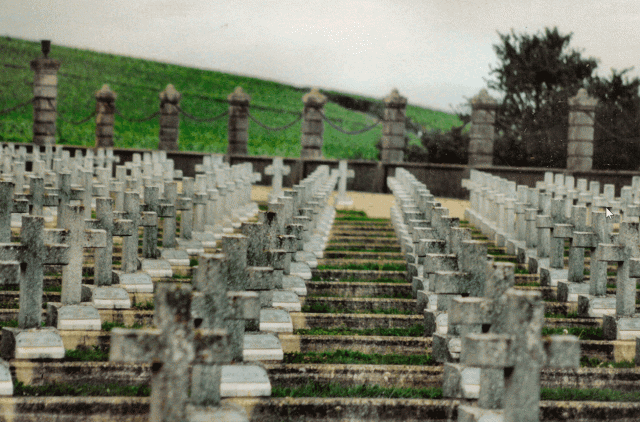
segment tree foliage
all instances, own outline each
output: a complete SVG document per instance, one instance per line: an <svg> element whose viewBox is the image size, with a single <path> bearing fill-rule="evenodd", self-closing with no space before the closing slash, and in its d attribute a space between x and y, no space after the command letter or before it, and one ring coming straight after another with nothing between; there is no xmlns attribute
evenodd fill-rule
<svg viewBox="0 0 640 422"><path fill-rule="evenodd" d="M488 81L488 87L505 95L497 111L496 130L500 137L496 142L497 160L495 164L518 165L529 165L545 167L564 167L566 160L566 137L568 126L568 98L576 94L579 88L587 87L598 62L592 58L584 59L579 51L568 48L572 34L561 35L556 28L552 29L546 28L543 33L529 34L499 34L501 43L493 46L500 64L490 71L494 79Z"/></svg>

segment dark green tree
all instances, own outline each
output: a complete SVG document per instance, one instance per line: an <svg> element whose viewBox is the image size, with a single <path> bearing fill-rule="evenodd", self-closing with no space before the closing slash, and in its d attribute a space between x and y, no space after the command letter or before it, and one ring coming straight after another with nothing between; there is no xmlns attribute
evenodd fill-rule
<svg viewBox="0 0 640 422"><path fill-rule="evenodd" d="M580 52L568 47L573 34L561 35L556 28L546 28L543 33L529 34L517 34L513 31L509 34L499 34L501 43L493 46L500 64L490 70L493 79L488 81L488 87L503 95L502 105L497 109L495 155L494 163L498 165L528 165L546 167L564 167L566 163L566 141L568 125L568 98L574 95L582 87L587 87L597 66L597 60L593 58L584 59Z"/></svg>
<svg viewBox="0 0 640 422"><path fill-rule="evenodd" d="M597 108L594 129L594 148L593 165L594 169L619 170L637 170L640 165L640 98L639 94L640 81L637 77L630 79L627 74L633 68L629 68L619 72L613 69L610 78L593 77L587 91L599 100Z"/></svg>

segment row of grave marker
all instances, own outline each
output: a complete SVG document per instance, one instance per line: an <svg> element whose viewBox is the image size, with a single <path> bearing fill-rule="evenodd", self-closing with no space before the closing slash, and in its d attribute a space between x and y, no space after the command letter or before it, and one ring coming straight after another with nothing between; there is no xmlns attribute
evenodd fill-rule
<svg viewBox="0 0 640 422"><path fill-rule="evenodd" d="M435 359L445 363L443 392L446 397L478 399L477 406L460 405L458 409L458 421L497 420L510 421L538 421L539 415L540 370L544 366L563 368L579 366L579 352L578 338L571 336L555 336L546 341L541 339L541 330L544 319L544 306L539 293L518 291L514 289L514 264L497 263L487 260L487 243L472 240L468 229L458 227L459 219L447 217L448 211L439 205L426 188L404 169L398 168L395 177L388 179L388 184L397 201L392 210L392 220L406 252L415 293L419 296L418 309L424 308L426 335L433 335L433 354Z"/></svg>

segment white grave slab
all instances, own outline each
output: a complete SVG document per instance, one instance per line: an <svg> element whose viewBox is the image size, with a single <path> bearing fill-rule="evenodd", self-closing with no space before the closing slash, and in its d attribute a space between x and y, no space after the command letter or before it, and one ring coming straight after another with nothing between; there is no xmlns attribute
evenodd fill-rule
<svg viewBox="0 0 640 422"><path fill-rule="evenodd" d="M297 276L305 280L310 280L312 277L311 269L306 263L296 262L291 262L290 271L290 275Z"/></svg>
<svg viewBox="0 0 640 422"><path fill-rule="evenodd" d="M274 308L281 309L285 310L289 312L301 312L301 306L299 296L295 293L291 291L285 290L274 290L273 293L273 298L272 305Z"/></svg>
<svg viewBox="0 0 640 422"><path fill-rule="evenodd" d="M141 272L125 274L120 272L114 272L114 280L117 284L116 285L123 288L130 293L153 293L154 289L154 285L150 275L146 273L141 273Z"/></svg>
<svg viewBox="0 0 640 422"><path fill-rule="evenodd" d="M89 304L59 306L59 304L51 304L49 310L54 313L50 322L59 330L101 330L101 320L98 310L93 306Z"/></svg>
<svg viewBox="0 0 640 422"><path fill-rule="evenodd" d="M260 366L254 365L223 365L222 370L220 393L222 397L269 397L271 394L271 385L266 370Z"/></svg>
<svg viewBox="0 0 640 422"><path fill-rule="evenodd" d="M166 261L173 266L190 266L190 260L188 252L184 250L176 249L163 249L161 252L161 258Z"/></svg>
<svg viewBox="0 0 640 422"><path fill-rule="evenodd" d="M98 287L93 289L91 301L95 308L100 309L131 309L131 301L128 293L124 288L112 286Z"/></svg>
<svg viewBox="0 0 640 422"><path fill-rule="evenodd" d="M173 272L171 266L168 262L164 260L146 259L141 259L141 271L147 274L153 278L170 278L173 276Z"/></svg>
<svg viewBox="0 0 640 422"><path fill-rule="evenodd" d="M266 333L245 333L244 338L244 343L243 358L246 360L273 361L271 360L283 361L283 350L279 339L275 335Z"/></svg>
<svg viewBox="0 0 640 422"><path fill-rule="evenodd" d="M295 293L299 296L307 296L307 290L306 285L304 281L301 277L290 275L284 275L283 278L283 289L291 291Z"/></svg>
<svg viewBox="0 0 640 422"><path fill-rule="evenodd" d="M263 309L260 311L259 328L260 331L277 333L281 332L288 333L293 333L293 326L291 318L287 311L278 309Z"/></svg>
<svg viewBox="0 0 640 422"><path fill-rule="evenodd" d="M3 347L6 341L15 345L13 352L13 358L18 359L62 359L65 355L65 351L63 343L59 333L55 328L48 327L46 328L41 328L25 330L10 328L3 328ZM5 335L14 338L5 340Z"/></svg>

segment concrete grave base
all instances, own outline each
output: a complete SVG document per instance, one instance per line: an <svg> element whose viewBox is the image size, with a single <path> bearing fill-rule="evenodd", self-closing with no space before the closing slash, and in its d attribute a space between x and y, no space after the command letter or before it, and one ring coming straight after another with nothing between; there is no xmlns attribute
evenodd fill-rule
<svg viewBox="0 0 640 422"><path fill-rule="evenodd" d="M290 268L290 275L297 276L305 280L310 280L312 277L311 269L306 263L296 262L292 262Z"/></svg>
<svg viewBox="0 0 640 422"><path fill-rule="evenodd" d="M57 329L52 327L38 328L25 330L17 328L3 327L2 332L2 341L0 345L0 353L3 359L63 359L65 355L65 350L62 339Z"/></svg>
<svg viewBox="0 0 640 422"><path fill-rule="evenodd" d="M299 297L296 293L286 290L273 290L272 305L274 308L281 309L285 310L289 312L301 312L301 305Z"/></svg>
<svg viewBox="0 0 640 422"><path fill-rule="evenodd" d="M218 238L214 234L210 232L197 232L193 231L192 236L193 240L200 242L203 248L207 249L211 249L216 247Z"/></svg>
<svg viewBox="0 0 640 422"><path fill-rule="evenodd" d="M616 311L616 296L599 297L588 295L578 295L578 317L589 317L600 318L606 315L614 316Z"/></svg>
<svg viewBox="0 0 640 422"><path fill-rule="evenodd" d="M13 396L13 384L10 367L8 363L0 360L0 396Z"/></svg>
<svg viewBox="0 0 640 422"><path fill-rule="evenodd" d="M538 263L539 267L540 277L540 286L550 286L554 287L558 285L559 280L568 280L568 269L560 269L550 268L547 266L541 266L540 260ZM577 296L576 299L577 302Z"/></svg>
<svg viewBox="0 0 640 422"><path fill-rule="evenodd" d="M60 303L49 302L47 308L46 325L50 327L54 327L60 330L92 330L97 331L101 330L101 320L99 312L91 303L84 303L77 305L63 305Z"/></svg>
<svg viewBox="0 0 640 422"><path fill-rule="evenodd" d="M176 249L163 249L161 252L161 258L166 261L172 266L190 266L190 258L188 252L184 250Z"/></svg>
<svg viewBox="0 0 640 422"><path fill-rule="evenodd" d="M98 287L91 285L82 285L82 293L83 301L91 302L92 305L97 309L131 309L131 301L128 292L120 286L106 286Z"/></svg>
<svg viewBox="0 0 640 422"><path fill-rule="evenodd" d="M221 397L269 397L271 394L271 385L266 371L262 366L254 365L223 365L222 371L220 391Z"/></svg>
<svg viewBox="0 0 640 422"><path fill-rule="evenodd" d="M304 280L300 277L292 275L284 275L283 278L283 289L291 291L295 293L299 296L307 296L307 289Z"/></svg>
<svg viewBox="0 0 640 422"><path fill-rule="evenodd" d="M590 288L589 283L575 283L564 280L557 280L557 302L571 302L573 303L578 302L578 296L583 295L589 294Z"/></svg>
<svg viewBox="0 0 640 422"><path fill-rule="evenodd" d="M424 318L425 336L430 336L436 333L441 334L447 334L448 328L448 313L441 311L429 309L424 311ZM428 301L431 302L431 296Z"/></svg>
<svg viewBox="0 0 640 422"><path fill-rule="evenodd" d="M264 332L281 333L293 333L293 326L291 318L287 311L279 309L260 309L259 330Z"/></svg>
<svg viewBox="0 0 640 422"><path fill-rule="evenodd" d="M141 259L141 271L147 274L153 278L170 278L173 276L173 272L171 266L168 261L157 259Z"/></svg>
<svg viewBox="0 0 640 422"><path fill-rule="evenodd" d="M477 367L470 367L465 365L454 363L445 363L443 371L443 396L449 398L479 399L480 389L480 379L481 369Z"/></svg>
<svg viewBox="0 0 640 422"><path fill-rule="evenodd" d="M153 282L149 274L139 272L126 274L119 271L114 271L113 276L114 286L117 285L123 288L130 293L153 293L154 289Z"/></svg>
<svg viewBox="0 0 640 422"><path fill-rule="evenodd" d="M311 268L317 268L318 263L317 260L316 256L312 252L298 251L297 251L294 256L294 261L297 262L305 262Z"/></svg>
<svg viewBox="0 0 640 422"><path fill-rule="evenodd" d="M197 255L204 254L205 252L202 242L195 240L176 239L177 244L179 249L186 251L190 255Z"/></svg>
<svg viewBox="0 0 640 422"><path fill-rule="evenodd" d="M450 363L459 361L461 350L461 338L457 336L453 336L446 334L438 333L434 333L432 343L432 354L435 360L439 362L448 362Z"/></svg>
<svg viewBox="0 0 640 422"><path fill-rule="evenodd" d="M607 315L603 317L603 337L608 340L634 340L638 337L640 337L640 316L626 317L619 317Z"/></svg>
<svg viewBox="0 0 640 422"><path fill-rule="evenodd" d="M186 422L209 422L213 421L220 422L250 422L246 410L230 403L223 403L217 406L199 406L188 404L186 408Z"/></svg>
<svg viewBox="0 0 640 422"><path fill-rule="evenodd" d="M458 408L458 422L504 422L504 415L502 410L497 410L481 409L481 408L464 405L460 405Z"/></svg>
<svg viewBox="0 0 640 422"><path fill-rule="evenodd" d="M425 312L424 311L428 309L429 309L429 293L424 290L419 290L418 292L417 290L416 307L416 313L420 314Z"/></svg>
<svg viewBox="0 0 640 422"><path fill-rule="evenodd" d="M274 334L264 333L245 333L244 338L244 345L243 356L244 360L273 361L283 361L283 350L279 339Z"/></svg>

